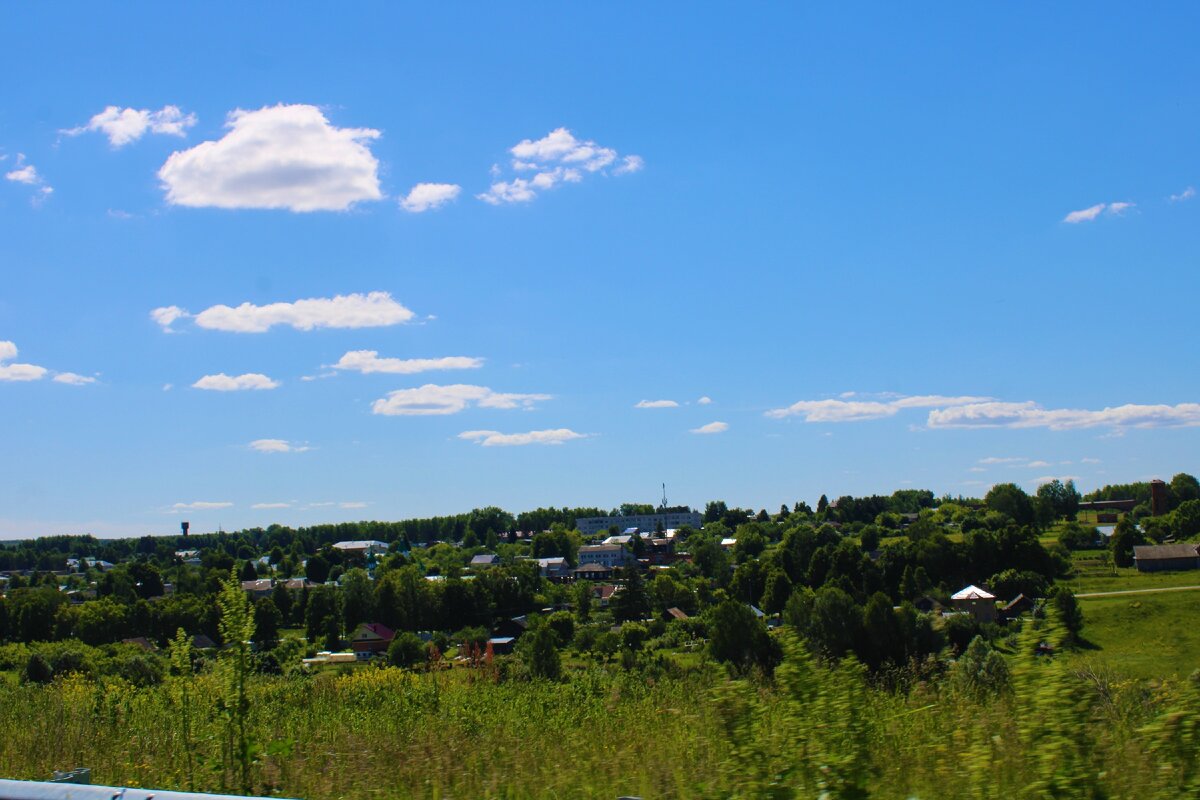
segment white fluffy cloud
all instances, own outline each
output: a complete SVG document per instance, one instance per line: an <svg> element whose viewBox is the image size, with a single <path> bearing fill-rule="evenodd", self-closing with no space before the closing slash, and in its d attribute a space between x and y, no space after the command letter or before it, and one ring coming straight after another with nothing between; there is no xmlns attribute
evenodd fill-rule
<svg viewBox="0 0 1200 800"><path fill-rule="evenodd" d="M1169 197L1170 202L1180 202L1192 199L1196 195L1196 191L1194 187L1188 185L1184 190Z"/></svg>
<svg viewBox="0 0 1200 800"><path fill-rule="evenodd" d="M407 195L399 201L401 208L408 212L419 213L430 210L436 209L458 197L461 191L461 187L455 184L433 183L417 183Z"/></svg>
<svg viewBox="0 0 1200 800"><path fill-rule="evenodd" d="M457 356L431 359L414 359L380 358L375 350L360 350L345 353L336 364L331 365L333 369L355 371L365 374L377 373L398 374L412 374L429 371L471 369L483 367L483 358Z"/></svg>
<svg viewBox="0 0 1200 800"><path fill-rule="evenodd" d="M952 408L934 409L930 411L927 425L931 428L976 428L993 427L1016 428L1047 428L1053 430L1063 430L1099 427L1124 428L1188 427L1200 425L1200 403L1183 403L1175 405L1151 405L1129 404L1097 410L1075 409L1046 409L1031 401L1023 402L989 402L969 404Z"/></svg>
<svg viewBox="0 0 1200 800"><path fill-rule="evenodd" d="M635 404L634 408L645 409L675 408L679 407L679 403L673 400L642 400Z"/></svg>
<svg viewBox="0 0 1200 800"><path fill-rule="evenodd" d="M196 511L225 509L233 506L232 502L195 501L188 503L178 502L171 507L173 511L177 512L182 511Z"/></svg>
<svg viewBox="0 0 1200 800"><path fill-rule="evenodd" d="M178 306L169 306L154 309L151 313L151 318L162 327L165 332L174 332L171 328L172 324L179 319L189 317L188 312Z"/></svg>
<svg viewBox="0 0 1200 800"><path fill-rule="evenodd" d="M263 453L299 453L308 451L310 447L280 439L260 439L250 442L248 446L255 451Z"/></svg>
<svg viewBox="0 0 1200 800"><path fill-rule="evenodd" d="M902 409L953 406L984 401L990 399L982 397L948 397L933 395L906 396L883 400L850 400L834 399L799 401L785 408L772 409L766 412L766 417L778 419L799 415L807 422L847 422L879 419L894 416Z"/></svg>
<svg viewBox="0 0 1200 800"><path fill-rule="evenodd" d="M727 423L719 421L715 421L690 430L691 433L698 434L715 434L727 431L729 427Z"/></svg>
<svg viewBox="0 0 1200 800"><path fill-rule="evenodd" d="M1063 218L1063 222L1069 224L1075 224L1094 221L1103 213L1118 216L1130 208L1136 207L1134 203L1128 202L1114 202L1112 203L1100 203L1087 208L1070 212Z"/></svg>
<svg viewBox="0 0 1200 800"><path fill-rule="evenodd" d="M262 503L256 503L251 506L252 509L259 510L282 509L291 508L291 504L286 502L264 502Z"/></svg>
<svg viewBox="0 0 1200 800"><path fill-rule="evenodd" d="M312 105L279 105L254 111L236 110L228 116L226 136L171 155L158 172L171 204L196 207L283 209L299 212L346 210L356 202L381 199L377 161L366 144L380 135L380 131L364 128L338 128L330 124L321 109Z"/></svg>
<svg viewBox="0 0 1200 800"><path fill-rule="evenodd" d="M492 183L487 192L477 194L477 198L493 205L531 201L541 192L563 183L574 183L582 181L585 175L600 172L615 164L611 171L613 175L623 175L639 171L645 166L641 156L631 155L621 158L615 149L599 146L595 141L578 139L564 127L555 130L538 140L525 139L510 149L512 170L516 173L533 173L530 178L514 177L507 181L499 180ZM498 168L492 174L499 176Z"/></svg>
<svg viewBox="0 0 1200 800"><path fill-rule="evenodd" d="M450 385L427 384L422 387L392 391L386 397L375 401L371 407L374 414L392 416L411 415L415 416L430 415L446 415L458 413L473 405L483 408L505 409L530 408L537 402L552 399L550 394L529 394L497 393L486 387L460 384Z"/></svg>
<svg viewBox="0 0 1200 800"><path fill-rule="evenodd" d="M713 402L710 397L706 396L702 396L696 401L700 405L707 405Z"/></svg>
<svg viewBox="0 0 1200 800"><path fill-rule="evenodd" d="M332 298L315 298L259 305L245 302L238 306L215 305L193 316L178 306L155 308L150 317L167 331L171 331L171 325L180 319L192 318L197 326L206 329L240 333L262 333L277 325L287 325L297 330L308 331L319 328L354 329L372 327L383 327L406 323L414 317L414 312L393 299L389 292L376 291L366 294L339 295Z"/></svg>
<svg viewBox="0 0 1200 800"><path fill-rule="evenodd" d="M184 137L187 129L195 125L197 120L194 113L185 114L177 106L167 105L157 111L109 106L91 118L87 124L61 132L67 135L74 136L87 132L99 132L107 136L112 147L120 147L138 140L147 132Z"/></svg>
<svg viewBox="0 0 1200 800"><path fill-rule="evenodd" d="M0 381L11 382L20 382L41 380L50 371L43 367L30 364L18 363L9 363L18 356L18 349L13 342L0 340Z"/></svg>
<svg viewBox="0 0 1200 800"><path fill-rule="evenodd" d="M96 377L85 376L70 372L64 372L54 376L53 381L69 385L78 386L87 385L96 383Z"/></svg>
<svg viewBox="0 0 1200 800"><path fill-rule="evenodd" d="M37 192L33 199L35 205L46 199L53 191L52 187L47 184L34 165L28 163L23 153L18 153L14 166L14 169L5 173L6 180L35 188Z"/></svg>
<svg viewBox="0 0 1200 800"><path fill-rule="evenodd" d="M485 447L501 446L548 445L560 445L568 441L587 438L588 434L582 434L566 428L506 434L495 431L467 431L459 434L458 438L476 442Z"/></svg>
<svg viewBox="0 0 1200 800"><path fill-rule="evenodd" d="M249 373L236 376L230 376L223 373L208 375L204 376L191 385L197 389L226 392L249 390L267 390L277 388L281 383L259 373Z"/></svg>

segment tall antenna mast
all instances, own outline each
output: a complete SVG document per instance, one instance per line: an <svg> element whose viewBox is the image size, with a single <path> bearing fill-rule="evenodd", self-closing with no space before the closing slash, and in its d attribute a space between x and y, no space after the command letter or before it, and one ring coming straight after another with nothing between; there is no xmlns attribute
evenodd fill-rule
<svg viewBox="0 0 1200 800"><path fill-rule="evenodd" d="M663 494L661 504L661 508L665 509L668 505L667 496L665 488L665 481L662 485Z"/></svg>

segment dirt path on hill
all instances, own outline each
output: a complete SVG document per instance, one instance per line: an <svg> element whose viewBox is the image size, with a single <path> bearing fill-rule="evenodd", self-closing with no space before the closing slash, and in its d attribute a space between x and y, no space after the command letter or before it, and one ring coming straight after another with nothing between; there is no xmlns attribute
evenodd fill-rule
<svg viewBox="0 0 1200 800"><path fill-rule="evenodd" d="M1142 589L1122 590L1103 592L1096 592L1076 594L1075 596L1080 599L1106 597L1136 594L1150 594L1181 591L1196 590L1200 590L1200 585L1192 585L1194 586L1165 587Z"/></svg>

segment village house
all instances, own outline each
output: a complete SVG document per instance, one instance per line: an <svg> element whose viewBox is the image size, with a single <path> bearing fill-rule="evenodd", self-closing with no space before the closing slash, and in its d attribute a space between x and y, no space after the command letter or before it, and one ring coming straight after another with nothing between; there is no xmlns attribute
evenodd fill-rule
<svg viewBox="0 0 1200 800"><path fill-rule="evenodd" d="M270 579L255 579L257 580L241 581L241 588L250 595L254 599L259 599L267 597L271 594L273 587L273 581Z"/></svg>
<svg viewBox="0 0 1200 800"><path fill-rule="evenodd" d="M614 570L610 567L594 563L582 564L572 572L576 579L593 580L610 580L613 576Z"/></svg>
<svg viewBox="0 0 1200 800"><path fill-rule="evenodd" d="M995 622L997 614L995 596L984 590L974 585L969 585L950 597L954 608L959 611L969 613L977 620L981 622Z"/></svg>
<svg viewBox="0 0 1200 800"><path fill-rule="evenodd" d="M559 580L568 577L570 569L569 565L564 557L536 558L542 577L553 580Z"/></svg>
<svg viewBox="0 0 1200 800"><path fill-rule="evenodd" d="M482 553L474 556L471 560L469 565L471 569L482 569L499 565L500 561L498 555L491 553Z"/></svg>
<svg viewBox="0 0 1200 800"><path fill-rule="evenodd" d="M1191 570L1200 568L1200 545L1192 543L1137 546L1133 548L1134 565L1140 572L1149 572L1173 570Z"/></svg>
<svg viewBox="0 0 1200 800"><path fill-rule="evenodd" d="M351 647L356 654L361 653L375 654L385 652L395 637L395 632L380 623L361 623L351 638Z"/></svg>

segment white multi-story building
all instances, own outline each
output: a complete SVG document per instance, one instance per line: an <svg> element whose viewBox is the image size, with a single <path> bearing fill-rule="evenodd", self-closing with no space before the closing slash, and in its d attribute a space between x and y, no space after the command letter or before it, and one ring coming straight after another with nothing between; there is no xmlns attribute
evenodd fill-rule
<svg viewBox="0 0 1200 800"><path fill-rule="evenodd" d="M633 554L623 546L616 544L604 544L600 545L584 545L579 548L577 561L579 565L594 564L612 569L632 564L635 560Z"/></svg>
<svg viewBox="0 0 1200 800"><path fill-rule="evenodd" d="M576 518L576 527L583 535L588 536L603 532L614 526L623 531L633 527L641 531L654 532L661 526L662 530L686 527L698 529L702 526L703 516L698 512L668 512L654 514Z"/></svg>

